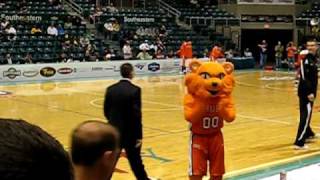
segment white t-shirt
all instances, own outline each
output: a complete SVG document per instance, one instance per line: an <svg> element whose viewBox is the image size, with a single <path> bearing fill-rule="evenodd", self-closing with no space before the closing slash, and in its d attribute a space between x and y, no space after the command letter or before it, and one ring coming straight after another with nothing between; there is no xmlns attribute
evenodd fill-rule
<svg viewBox="0 0 320 180"><path fill-rule="evenodd" d="M130 46L128 45L124 45L123 48L124 59L128 59L132 58L132 51Z"/></svg>
<svg viewBox="0 0 320 180"><path fill-rule="evenodd" d="M47 29L47 33L50 35L58 36L58 32L56 28L54 27L49 26Z"/></svg>
<svg viewBox="0 0 320 180"><path fill-rule="evenodd" d="M140 50L147 50L147 52L150 48L150 45L149 47L148 43L142 43L139 47Z"/></svg>
<svg viewBox="0 0 320 180"><path fill-rule="evenodd" d="M10 27L7 31L8 34L12 34L16 35L16 29L14 27Z"/></svg>

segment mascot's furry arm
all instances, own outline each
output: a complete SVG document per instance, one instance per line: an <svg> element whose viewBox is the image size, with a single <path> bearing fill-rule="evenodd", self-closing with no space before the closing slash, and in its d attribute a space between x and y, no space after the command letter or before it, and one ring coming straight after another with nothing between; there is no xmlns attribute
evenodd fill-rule
<svg viewBox="0 0 320 180"><path fill-rule="evenodd" d="M185 96L184 101L184 114L186 120L192 123L200 119L203 114L206 113L208 104L216 104L217 110L222 118L227 122L231 122L235 119L236 113L232 96L231 96L235 83L233 74L234 68L232 64L230 63L219 64L215 62L209 62L203 63L199 61L194 61L190 63L191 74L190 72L185 78L185 83L188 92Z"/></svg>

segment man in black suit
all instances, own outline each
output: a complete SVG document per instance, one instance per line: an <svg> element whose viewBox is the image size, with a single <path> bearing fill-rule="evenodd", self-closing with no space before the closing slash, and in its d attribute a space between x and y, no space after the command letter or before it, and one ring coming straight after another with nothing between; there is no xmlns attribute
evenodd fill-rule
<svg viewBox="0 0 320 180"><path fill-rule="evenodd" d="M105 117L109 120L109 123L118 129L120 133L120 140L121 148L125 149L131 168L135 175L138 180L149 180L149 179L145 170L140 153L141 153L142 137L142 128L141 97L141 88L131 83L131 80L134 76L133 66L128 63L124 63L120 68L121 75L123 78L119 82L108 87L106 92L104 104L104 113Z"/></svg>

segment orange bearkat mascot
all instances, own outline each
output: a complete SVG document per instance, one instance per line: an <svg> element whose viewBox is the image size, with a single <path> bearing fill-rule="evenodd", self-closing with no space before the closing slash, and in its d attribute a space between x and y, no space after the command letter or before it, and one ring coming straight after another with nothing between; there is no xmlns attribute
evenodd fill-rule
<svg viewBox="0 0 320 180"><path fill-rule="evenodd" d="M191 73L187 74L185 78L185 84L188 91L184 98L184 112L185 118L191 125L190 159L189 176L190 180L200 180L207 174L207 162L209 162L209 169L211 180L221 180L225 172L224 161L224 149L223 138L221 130L224 121L231 122L235 119L235 109L232 97L231 95L235 84L235 82L233 74L234 68L233 64L229 63L220 64L216 62L208 62L192 61L189 66Z"/></svg>

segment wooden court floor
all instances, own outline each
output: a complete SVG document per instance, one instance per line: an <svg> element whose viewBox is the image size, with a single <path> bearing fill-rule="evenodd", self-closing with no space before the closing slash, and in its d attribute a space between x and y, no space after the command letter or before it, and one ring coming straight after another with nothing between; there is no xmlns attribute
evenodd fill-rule
<svg viewBox="0 0 320 180"><path fill-rule="evenodd" d="M320 152L320 141L310 144L310 151L294 151L292 144L294 140L298 124L298 101L293 81L294 73L278 72L238 71L236 75L237 84L234 94L237 110L237 120L231 124L226 124L223 130L225 142L227 178L242 173L264 168L310 156ZM117 80L97 80L93 81L51 82L40 84L28 84L0 86L0 90L12 92L12 96L0 96L0 117L11 118L21 118L40 126L52 134L68 149L71 130L82 121L95 119L104 120L102 105L105 88ZM185 90L183 84L183 76L160 76L158 77L146 77L136 78L134 82L142 87L143 99L143 113L144 135L143 150L142 154L147 171L150 176L158 177L165 180L187 179L188 161L188 146L189 136L188 125L183 118L182 100ZM113 180L127 180L134 179L126 159L122 157L119 162ZM320 132L320 104L318 99L315 104L312 126L316 132Z"/></svg>

